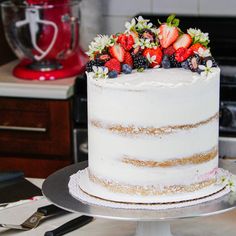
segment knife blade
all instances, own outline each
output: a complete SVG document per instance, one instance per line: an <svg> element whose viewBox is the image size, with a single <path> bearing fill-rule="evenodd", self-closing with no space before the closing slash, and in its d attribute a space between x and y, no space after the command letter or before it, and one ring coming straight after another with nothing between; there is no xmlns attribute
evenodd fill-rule
<svg viewBox="0 0 236 236"><path fill-rule="evenodd" d="M61 236L77 229L84 226L85 225L91 222L95 218L88 216L83 216L85 215L78 217L67 222L55 229L50 231L45 232L44 236Z"/></svg>

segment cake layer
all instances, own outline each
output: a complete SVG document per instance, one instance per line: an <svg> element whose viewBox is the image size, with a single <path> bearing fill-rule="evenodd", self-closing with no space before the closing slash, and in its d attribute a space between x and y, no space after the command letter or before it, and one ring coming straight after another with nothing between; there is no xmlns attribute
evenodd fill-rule
<svg viewBox="0 0 236 236"><path fill-rule="evenodd" d="M219 104L219 69L215 68L215 72L210 74L206 80L196 73L187 70L174 68L169 70L163 69L148 70L141 73L133 73L129 75L122 75L118 78L114 80L110 79L104 80L96 80L92 78L88 78L88 95L89 105L88 107L90 120L94 120L103 121L109 124L119 124L123 126L131 125L145 127L153 126L154 127L160 127L180 125L190 124L194 124L208 119L218 112Z"/></svg>

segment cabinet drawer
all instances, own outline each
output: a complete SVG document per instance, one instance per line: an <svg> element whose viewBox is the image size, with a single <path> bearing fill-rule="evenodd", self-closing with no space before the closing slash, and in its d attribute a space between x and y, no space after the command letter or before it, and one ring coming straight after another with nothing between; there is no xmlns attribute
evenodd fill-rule
<svg viewBox="0 0 236 236"><path fill-rule="evenodd" d="M22 154L31 156L34 155L61 156L70 156L72 151L71 143L71 131L72 129L71 124L70 105L71 107L70 101L45 100L33 99L19 99L1 98L0 103L0 155L22 155Z"/></svg>

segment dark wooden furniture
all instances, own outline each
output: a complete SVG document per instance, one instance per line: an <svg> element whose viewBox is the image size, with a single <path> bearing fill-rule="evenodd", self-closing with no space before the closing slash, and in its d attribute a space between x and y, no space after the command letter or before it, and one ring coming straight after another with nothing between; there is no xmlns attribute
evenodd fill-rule
<svg viewBox="0 0 236 236"><path fill-rule="evenodd" d="M15 170L19 169L24 171L26 177L46 177L58 169L70 164L73 162L72 122L71 99L64 100L44 99L20 98L0 97L0 170Z"/></svg>

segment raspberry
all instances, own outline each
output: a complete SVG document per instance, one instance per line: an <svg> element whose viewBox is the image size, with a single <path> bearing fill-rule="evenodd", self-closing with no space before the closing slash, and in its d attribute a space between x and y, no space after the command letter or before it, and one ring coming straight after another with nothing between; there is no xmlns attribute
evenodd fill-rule
<svg viewBox="0 0 236 236"><path fill-rule="evenodd" d="M119 74L121 71L121 64L117 59L113 58L111 59L105 63L105 67L106 67L110 70L108 71L113 71L113 70L118 72Z"/></svg>
<svg viewBox="0 0 236 236"><path fill-rule="evenodd" d="M184 61L193 54L193 53L191 49L187 49L183 47L182 47L178 49L177 49L175 54L175 58L178 62L182 62Z"/></svg>
<svg viewBox="0 0 236 236"><path fill-rule="evenodd" d="M173 46L169 46L169 47L163 50L164 55L166 55L170 56L174 54L175 52L175 50Z"/></svg>
<svg viewBox="0 0 236 236"><path fill-rule="evenodd" d="M123 63L126 64L128 64L132 69L133 67L133 59L130 53L128 52L126 52L125 55L125 59Z"/></svg>

